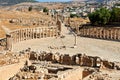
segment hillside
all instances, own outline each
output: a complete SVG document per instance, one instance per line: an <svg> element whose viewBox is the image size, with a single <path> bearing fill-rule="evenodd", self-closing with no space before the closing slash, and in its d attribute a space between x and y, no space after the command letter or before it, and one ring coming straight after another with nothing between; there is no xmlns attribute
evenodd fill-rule
<svg viewBox="0 0 120 80"><path fill-rule="evenodd" d="M5 6L12 5L24 2L36 2L36 0L0 0L0 6Z"/></svg>

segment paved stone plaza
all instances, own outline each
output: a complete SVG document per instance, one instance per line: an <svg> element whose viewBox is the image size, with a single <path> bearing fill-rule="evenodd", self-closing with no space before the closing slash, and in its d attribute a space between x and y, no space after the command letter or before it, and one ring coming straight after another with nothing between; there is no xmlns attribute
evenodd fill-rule
<svg viewBox="0 0 120 80"><path fill-rule="evenodd" d="M13 50L16 51L20 51L25 49L29 47L33 50L36 51L44 51L59 52L64 54L68 54L72 55L78 53L86 54L89 55L94 56L98 56L104 59L106 59L112 61L119 61L120 59L120 43L116 41L110 41L106 40L94 39L81 37L77 37L77 46L76 48L72 48L74 47L75 40L74 42L75 38L71 31L69 30L63 25L62 28L62 35L66 36L63 38L47 38L37 39L22 41L13 45ZM66 48L61 48L62 46L66 46ZM50 48L51 46L52 48L52 49Z"/></svg>

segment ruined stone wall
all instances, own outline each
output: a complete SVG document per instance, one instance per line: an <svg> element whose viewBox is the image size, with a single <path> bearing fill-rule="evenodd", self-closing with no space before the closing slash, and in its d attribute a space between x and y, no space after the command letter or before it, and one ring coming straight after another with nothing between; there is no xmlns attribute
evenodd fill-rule
<svg viewBox="0 0 120 80"><path fill-rule="evenodd" d="M112 28L98 27L82 27L84 28L80 29L78 35L85 37L95 38L102 39L112 40L116 40L120 41L120 28Z"/></svg>
<svg viewBox="0 0 120 80"><path fill-rule="evenodd" d="M34 55L31 51L30 56L30 60L35 60L46 61L44 60L50 61L54 63L57 63L67 65L75 65L82 66L93 67L102 68L115 69L119 70L120 68L120 64L114 63L115 62L110 62L106 60L102 60L100 57L94 56L96 57L92 56L88 56L84 54L79 54L71 56L68 54L63 54L65 55L60 54L46 53L39 53L41 54L34 53ZM50 58L49 60L47 59Z"/></svg>

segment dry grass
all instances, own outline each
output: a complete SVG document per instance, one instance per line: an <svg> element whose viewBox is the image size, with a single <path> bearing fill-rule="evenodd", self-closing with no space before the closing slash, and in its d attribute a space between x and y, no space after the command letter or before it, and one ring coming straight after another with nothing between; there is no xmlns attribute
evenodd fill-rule
<svg viewBox="0 0 120 80"><path fill-rule="evenodd" d="M1 27L2 26L4 26L10 29L10 30L14 30L23 28L36 27L34 26L27 26L17 25L9 23L9 20L7 19L22 19L20 18L24 19L28 19L26 20L33 19L40 19L46 21L51 21L51 17L50 16L40 12L26 12L12 11L1 10L0 13L0 18L1 20L0 25L0 38L6 37L5 36L5 32ZM37 27L41 26L43 25L40 25Z"/></svg>
<svg viewBox="0 0 120 80"><path fill-rule="evenodd" d="M4 38L5 37L5 33L3 29L0 27L0 38Z"/></svg>

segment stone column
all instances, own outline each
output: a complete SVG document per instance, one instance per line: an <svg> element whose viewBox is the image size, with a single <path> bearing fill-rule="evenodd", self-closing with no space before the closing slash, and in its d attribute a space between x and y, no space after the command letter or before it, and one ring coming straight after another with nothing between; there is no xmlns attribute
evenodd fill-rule
<svg viewBox="0 0 120 80"><path fill-rule="evenodd" d="M83 27L82 31L83 29L82 33L82 36L84 36L85 29Z"/></svg>
<svg viewBox="0 0 120 80"><path fill-rule="evenodd" d="M86 30L86 36L88 36L88 27Z"/></svg>
<svg viewBox="0 0 120 80"><path fill-rule="evenodd" d="M96 31L96 38L99 38L99 28L97 28Z"/></svg>
<svg viewBox="0 0 120 80"><path fill-rule="evenodd" d="M27 40L27 29L25 29L25 40Z"/></svg>
<svg viewBox="0 0 120 80"><path fill-rule="evenodd" d="M117 40L117 30L116 28L114 32L115 34L114 35L114 39Z"/></svg>
<svg viewBox="0 0 120 80"><path fill-rule="evenodd" d="M39 38L41 38L41 28L39 28Z"/></svg>
<svg viewBox="0 0 120 80"><path fill-rule="evenodd" d="M111 40L112 38L112 32L111 28L109 32L110 38Z"/></svg>
<svg viewBox="0 0 120 80"><path fill-rule="evenodd" d="M118 29L116 29L116 40L118 40Z"/></svg>
<svg viewBox="0 0 120 80"><path fill-rule="evenodd" d="M87 29L85 29L85 36L87 36Z"/></svg>
<svg viewBox="0 0 120 80"><path fill-rule="evenodd" d="M96 38L96 34L95 31L96 33L96 28L93 28L93 32L92 37L95 38Z"/></svg>
<svg viewBox="0 0 120 80"><path fill-rule="evenodd" d="M21 28L21 42L23 39L23 30Z"/></svg>
<svg viewBox="0 0 120 80"><path fill-rule="evenodd" d="M52 38L53 33L53 29L51 29L51 34L50 32L51 36Z"/></svg>
<svg viewBox="0 0 120 80"><path fill-rule="evenodd" d="M107 39L109 39L109 28L107 31Z"/></svg>
<svg viewBox="0 0 120 80"><path fill-rule="evenodd" d="M53 37L55 37L55 28L53 28Z"/></svg>
<svg viewBox="0 0 120 80"><path fill-rule="evenodd" d="M14 37L15 40L15 44L17 41L17 32L15 30L14 35L15 33L15 39Z"/></svg>
<svg viewBox="0 0 120 80"><path fill-rule="evenodd" d="M10 33L13 35L13 43L15 43L15 33L14 32Z"/></svg>
<svg viewBox="0 0 120 80"><path fill-rule="evenodd" d="M112 29L112 40L114 40L114 29Z"/></svg>
<svg viewBox="0 0 120 80"><path fill-rule="evenodd" d="M118 28L117 31L117 35L116 33L117 37L117 40L119 40L120 33L119 35L120 30Z"/></svg>
<svg viewBox="0 0 120 80"><path fill-rule="evenodd" d="M25 29L24 32L24 37L25 39L24 40L28 39L27 38L27 29Z"/></svg>
<svg viewBox="0 0 120 80"><path fill-rule="evenodd" d="M12 50L12 39L10 34L6 34L6 50Z"/></svg>
<svg viewBox="0 0 120 80"><path fill-rule="evenodd" d="M44 38L44 28L42 28L42 34L43 36L42 37Z"/></svg>
<svg viewBox="0 0 120 80"><path fill-rule="evenodd" d="M58 36L56 27L55 29L55 33L56 37Z"/></svg>
<svg viewBox="0 0 120 80"><path fill-rule="evenodd" d="M53 38L55 34L55 28L53 28Z"/></svg>
<svg viewBox="0 0 120 80"><path fill-rule="evenodd" d="M32 39L34 39L34 28L32 28Z"/></svg>
<svg viewBox="0 0 120 80"><path fill-rule="evenodd" d="M120 29L118 29L118 39L120 42Z"/></svg>
<svg viewBox="0 0 120 80"><path fill-rule="evenodd" d="M29 38L29 29L27 27L27 41Z"/></svg>
<svg viewBox="0 0 120 80"><path fill-rule="evenodd" d="M53 29L51 29L51 38L53 35Z"/></svg>
<svg viewBox="0 0 120 80"><path fill-rule="evenodd" d="M102 27L101 34L101 39L105 38L104 37L104 29Z"/></svg>
<svg viewBox="0 0 120 80"><path fill-rule="evenodd" d="M46 34L47 30L46 32L46 28L44 28L45 39L47 35Z"/></svg>
<svg viewBox="0 0 120 80"><path fill-rule="evenodd" d="M36 37L35 38L37 39L37 28L35 28L35 35Z"/></svg>
<svg viewBox="0 0 120 80"><path fill-rule="evenodd" d="M29 39L32 39L32 30L33 29L29 28Z"/></svg>
<svg viewBox="0 0 120 80"><path fill-rule="evenodd" d="M98 38L102 37L101 36L101 29L99 27L99 33Z"/></svg>
<svg viewBox="0 0 120 80"><path fill-rule="evenodd" d="M35 39L35 31L36 31L34 27L33 29L33 39Z"/></svg>
<svg viewBox="0 0 120 80"><path fill-rule="evenodd" d="M20 41L22 41L22 30L20 30Z"/></svg>
<svg viewBox="0 0 120 80"><path fill-rule="evenodd" d="M107 31L109 30L105 29L105 39L107 39Z"/></svg>
<svg viewBox="0 0 120 80"><path fill-rule="evenodd" d="M25 29L23 29L23 40L25 40Z"/></svg>
<svg viewBox="0 0 120 80"><path fill-rule="evenodd" d="M32 35L33 39L35 39L36 33L35 35L36 31L34 27L32 30L33 34Z"/></svg>
<svg viewBox="0 0 120 80"><path fill-rule="evenodd" d="M92 29L90 27L90 33L89 37L91 37L92 33Z"/></svg>
<svg viewBox="0 0 120 80"><path fill-rule="evenodd" d="M28 40L29 36L28 29L27 27L26 35L27 33L26 37L27 35L27 39L25 40Z"/></svg>
<svg viewBox="0 0 120 80"><path fill-rule="evenodd" d="M20 40L20 30L18 30L18 43Z"/></svg>
<svg viewBox="0 0 120 80"><path fill-rule="evenodd" d="M102 33L103 37L101 38L105 39L105 29L103 27L103 35Z"/></svg>
<svg viewBox="0 0 120 80"><path fill-rule="evenodd" d="M18 42L18 31L16 31L16 42Z"/></svg>
<svg viewBox="0 0 120 80"><path fill-rule="evenodd" d="M111 39L111 30L109 28L109 39Z"/></svg>
<svg viewBox="0 0 120 80"><path fill-rule="evenodd" d="M46 36L49 37L48 35L49 33L48 32L48 28L46 28Z"/></svg>
<svg viewBox="0 0 120 80"><path fill-rule="evenodd" d="M17 30L17 42L19 42L19 30Z"/></svg>
<svg viewBox="0 0 120 80"><path fill-rule="evenodd" d="M51 29L49 29L50 34L49 32L51 38Z"/></svg>
<svg viewBox="0 0 120 80"><path fill-rule="evenodd" d="M29 30L28 27L26 33L27 31L27 41L29 38L29 34L28 30Z"/></svg>
<svg viewBox="0 0 120 80"><path fill-rule="evenodd" d="M88 36L90 36L90 28L88 28Z"/></svg>
<svg viewBox="0 0 120 80"><path fill-rule="evenodd" d="M25 30L23 28L22 33L22 38L24 39L22 39L24 42L25 37L24 33L25 35Z"/></svg>
<svg viewBox="0 0 120 80"><path fill-rule="evenodd" d="M111 28L111 39L113 39L113 30Z"/></svg>

